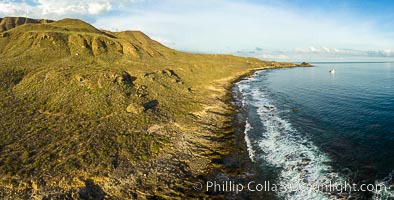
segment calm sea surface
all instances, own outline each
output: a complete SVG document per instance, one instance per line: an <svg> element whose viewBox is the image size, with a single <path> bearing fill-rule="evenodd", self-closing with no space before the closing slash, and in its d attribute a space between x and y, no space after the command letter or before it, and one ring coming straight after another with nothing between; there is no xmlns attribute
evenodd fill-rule
<svg viewBox="0 0 394 200"><path fill-rule="evenodd" d="M293 183L308 188L308 184L326 184L331 181L338 182L348 181L356 183L367 183L390 182L390 176L394 168L394 63L316 63L314 67L265 70L257 72L250 78L237 83L234 89L238 95L246 112L246 122L245 139L248 145L249 155L259 170L257 177L261 180L284 185ZM290 192L286 191L279 192L266 192L267 198L292 199L326 199L335 198L329 196L324 192L315 191L313 198L307 191ZM336 74L328 73L331 68L335 68Z"/></svg>

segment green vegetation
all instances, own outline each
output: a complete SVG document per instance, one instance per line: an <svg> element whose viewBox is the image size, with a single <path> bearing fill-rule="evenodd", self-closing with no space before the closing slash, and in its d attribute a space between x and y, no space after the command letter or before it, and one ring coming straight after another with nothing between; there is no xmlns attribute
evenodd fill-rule
<svg viewBox="0 0 394 200"><path fill-rule="evenodd" d="M20 18L2 18L0 25L0 184L0 194L15 194L20 197L33 190L38 196L49 197L55 191L81 199L93 179L97 184L93 188L101 187L107 196L127 198L174 195L182 196L184 189L178 187L183 180L205 173L203 169L195 172L186 160L192 161L200 155L191 154L188 145L206 149L211 148L199 143L200 132L199 113L209 105L216 104L225 95L220 88L228 87L230 82L252 70L271 67L271 62L265 62L252 58L244 58L227 55L208 55L183 53L167 48L138 31L129 31L117 33L99 30L81 20L67 19L54 22L47 20L36 20ZM275 63L275 67L286 67L290 64ZM163 185L171 189L166 191L160 189ZM209 163L209 158L204 157L205 161ZM123 188L132 188L128 192Z"/></svg>

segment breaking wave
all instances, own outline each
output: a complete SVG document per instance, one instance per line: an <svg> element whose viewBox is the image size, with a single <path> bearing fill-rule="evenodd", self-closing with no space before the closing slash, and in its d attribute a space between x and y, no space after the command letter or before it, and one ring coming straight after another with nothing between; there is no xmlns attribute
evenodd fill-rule
<svg viewBox="0 0 394 200"><path fill-rule="evenodd" d="M394 182L394 169L388 176L381 180L379 180L375 181L375 185L384 185L386 188L383 190L376 191L373 196L373 199L376 200L386 199L390 199L394 198L394 190L391 189Z"/></svg>
<svg viewBox="0 0 394 200"><path fill-rule="evenodd" d="M247 146L247 150L249 155L249 159L250 158L252 162L255 162L255 153L252 146L251 141L248 134L249 134L250 130L252 130L252 127L250 123L246 120L245 126L245 130L244 135L245 133L245 139Z"/></svg>
<svg viewBox="0 0 394 200"><path fill-rule="evenodd" d="M327 191L320 190L315 188L317 186L329 185L331 183L339 183L344 180L332 168L328 163L331 162L330 158L318 149L311 141L300 134L297 130L292 127L291 123L280 117L278 109L273 104L264 91L260 88L253 88L253 83L257 74L251 78L241 81L236 85L242 95L242 102L243 106L248 106L254 109L258 115L260 124L257 124L264 127L264 131L260 133L254 133L259 137L257 145L251 145L249 134L251 134L252 126L249 121L246 122L245 133L245 139L248 146L249 155L252 161L260 159L272 166L280 169L278 176L278 185L283 186L287 188L296 186L298 188L292 191L286 190L277 191L277 195L282 198L289 199L335 199L335 196L330 195ZM257 151L253 148L259 148ZM255 152L262 152L258 154Z"/></svg>

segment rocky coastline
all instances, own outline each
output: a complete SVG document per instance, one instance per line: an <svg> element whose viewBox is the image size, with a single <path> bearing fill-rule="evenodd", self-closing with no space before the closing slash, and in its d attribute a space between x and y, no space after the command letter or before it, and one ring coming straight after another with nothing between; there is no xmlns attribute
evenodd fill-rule
<svg viewBox="0 0 394 200"><path fill-rule="evenodd" d="M0 128L0 199L144 199L197 198L236 198L233 193L204 191L203 184L210 180L226 180L245 181L253 174L249 165L243 135L244 121L236 118L241 109L233 103L232 84L257 70L297 66L291 63L272 62L230 55L208 54L193 54L176 51L156 42L140 31L112 32L98 29L79 19L47 20L38 20L16 17L1 18L0 53L1 57L0 82L0 120L2 124Z"/></svg>
<svg viewBox="0 0 394 200"><path fill-rule="evenodd" d="M276 63L265 67L250 70L236 77L235 76L228 87L228 85L224 87L226 92L221 101L228 107L228 111L232 114L226 116L229 120L230 126L224 126L222 132L230 132L233 134L223 143L223 148L227 148L227 154L222 155L219 162L223 165L216 169L212 169L210 173L203 177L200 181L205 184L208 181L219 183L228 183L227 187L237 184L245 185L250 182L255 180L256 169L248 154L246 142L244 138L245 125L246 117L239 98L234 90L234 84L240 81L248 78L253 75L256 71L280 68L300 67L298 65L294 65L287 63L282 63L280 64ZM209 197L218 197L228 199L260 199L263 197L261 193L244 190L240 192L235 191L230 189L225 192L219 192L208 191L203 192ZM204 184L202 189L207 189Z"/></svg>

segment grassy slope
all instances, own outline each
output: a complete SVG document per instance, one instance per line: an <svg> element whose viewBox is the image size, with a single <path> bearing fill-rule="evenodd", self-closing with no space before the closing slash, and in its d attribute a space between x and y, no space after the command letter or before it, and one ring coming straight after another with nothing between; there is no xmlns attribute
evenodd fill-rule
<svg viewBox="0 0 394 200"><path fill-rule="evenodd" d="M227 118L208 114L214 112L227 114L229 108L222 100L232 80L254 69L272 67L270 63L251 58L242 58L229 55L202 55L183 53L168 48L152 40L141 32L131 31L115 33L106 31L101 31L79 20L66 19L57 22L37 21L9 26L0 35L0 182L4 193L15 192L19 197L30 192L39 196L47 196L55 191L78 198L88 195L98 195L105 194L114 197L136 197L176 195L181 196L186 194L187 187L182 186L184 180L208 173L210 169L216 166L212 161L214 148L220 149L222 143L205 139L215 128L219 129L229 123ZM284 67L290 64L276 63L276 67ZM94 190L92 194L86 192L86 188ZM3 18L0 26L5 23ZM210 128L205 124L211 124Z"/></svg>

